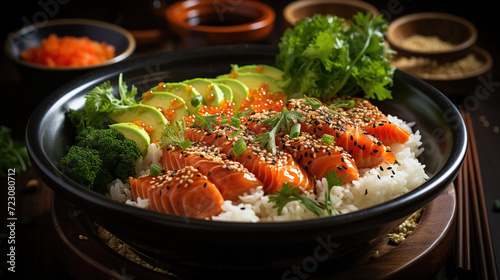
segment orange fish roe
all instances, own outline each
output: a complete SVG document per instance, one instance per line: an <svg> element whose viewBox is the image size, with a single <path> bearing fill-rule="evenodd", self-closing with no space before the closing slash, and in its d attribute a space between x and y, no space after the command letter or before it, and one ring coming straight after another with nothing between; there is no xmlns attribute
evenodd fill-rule
<svg viewBox="0 0 500 280"><path fill-rule="evenodd" d="M254 90L250 90L247 96L242 102L240 109L240 111L244 111L250 108L253 112L262 112L267 111L271 109L272 111L281 112L286 102L286 97L284 92L268 92L268 83L263 83L258 89Z"/></svg>
<svg viewBox="0 0 500 280"><path fill-rule="evenodd" d="M151 135L152 131L152 126L146 125L141 121L139 120L131 122L136 125L142 129L143 129L148 133L146 134Z"/></svg>
<svg viewBox="0 0 500 280"><path fill-rule="evenodd" d="M37 47L32 46L28 49L21 52L21 57L27 61L52 67L61 66L86 66L101 63L114 57L115 55L115 47L104 42L98 42L91 40L87 37L79 37L65 36L60 38L54 34L50 34L46 39L42 40L41 45Z"/></svg>
<svg viewBox="0 0 500 280"><path fill-rule="evenodd" d="M215 114L219 117L224 115L228 118L229 118L234 115L234 103L230 102L227 100L223 100L219 103L219 107L210 106L202 105L201 106L198 112L198 114L203 115L211 115ZM193 124L195 119L194 115L190 115L185 117L187 124Z"/></svg>
<svg viewBox="0 0 500 280"><path fill-rule="evenodd" d="M170 100L170 107L165 110L160 109L162 108L158 108L165 118L170 121L175 117L176 111L178 109L183 107L185 103L175 98L174 98Z"/></svg>

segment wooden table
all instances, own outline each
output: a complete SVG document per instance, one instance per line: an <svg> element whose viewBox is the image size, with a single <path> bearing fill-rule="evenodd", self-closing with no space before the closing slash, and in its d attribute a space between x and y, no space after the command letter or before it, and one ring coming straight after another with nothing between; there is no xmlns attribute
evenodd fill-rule
<svg viewBox="0 0 500 280"><path fill-rule="evenodd" d="M28 188L24 185L28 179L37 178L36 174L31 170L24 174L17 174L16 207L18 221L16 229L16 267L18 279L71 279L56 257L54 248L60 245L54 240L55 232L50 216L52 190L41 184ZM477 141L489 218L498 268L500 268L500 214L493 211L493 201L500 198L498 174L500 170L500 134L498 130L500 123L500 64L495 62L492 75L485 83L478 80L478 88L485 88L480 92L471 92L468 98L454 101L467 107L472 115ZM409 0L388 1L368 1L394 18L406 14L421 11L441 11L454 13L467 18L475 23L479 31L478 44L490 52L496 62L500 62L500 49L496 44L500 34L493 26L498 18L497 9L492 2L479 1L463 6L455 2L433 3L433 6L421 6ZM22 142L24 138L24 128L30 114L37 104L37 90L40 85L34 85L21 81L14 65L2 53L0 62L1 124L13 127L13 136ZM124 6L123 2L98 2L94 0L82 1L74 1L50 7L54 18L73 17L87 17L110 21L116 17L113 7ZM36 16L40 16L41 7L34 2L29 6L21 6L17 3L10 3L19 8L11 10L11 18L16 19L7 25L2 25L2 37ZM273 5L277 12L277 18L275 30L263 43L277 44L284 29L280 12L288 0L277 1L262 1ZM168 38L158 45L148 48L137 49L136 55L161 51L169 51L175 48L175 43ZM1 260L5 259L7 252L7 230L3 227L0 231ZM457 276L449 269L446 278L452 279ZM6 204L6 191L1 193L2 205ZM5 207L0 211L2 219L6 214ZM92 7L92 14L87 12ZM92 5L93 1L100 4Z"/></svg>

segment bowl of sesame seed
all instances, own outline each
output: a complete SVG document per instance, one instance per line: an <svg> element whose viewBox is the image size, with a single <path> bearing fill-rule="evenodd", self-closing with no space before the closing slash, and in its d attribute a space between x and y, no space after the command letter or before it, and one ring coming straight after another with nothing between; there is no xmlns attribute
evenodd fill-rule
<svg viewBox="0 0 500 280"><path fill-rule="evenodd" d="M465 57L476 43L478 35L477 29L473 23L466 19L452 14L433 12L425 12L406 15L396 19L389 24L386 38L390 47L397 52L394 58L403 57L422 57L438 61L439 63L453 61Z"/></svg>

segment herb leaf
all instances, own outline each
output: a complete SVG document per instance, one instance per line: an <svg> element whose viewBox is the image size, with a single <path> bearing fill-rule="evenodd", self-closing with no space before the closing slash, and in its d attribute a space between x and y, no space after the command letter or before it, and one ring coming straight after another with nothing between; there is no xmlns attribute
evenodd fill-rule
<svg viewBox="0 0 500 280"><path fill-rule="evenodd" d="M310 211L320 217L324 216L323 215L323 211L326 210L328 216L335 216L335 209L331 200L330 192L333 187L341 185L341 177L337 177L335 170L333 170L325 175L328 183L328 188L325 194L325 204L309 198L305 196L298 194L298 188L292 188L291 189L292 185L288 183L284 183L283 187L280 191L276 191L274 196L270 196L269 199L270 202L274 203L273 208L278 208L278 215L281 215L283 209L287 203L294 201L298 201L306 207Z"/></svg>
<svg viewBox="0 0 500 280"><path fill-rule="evenodd" d="M183 150L192 146L192 141L185 139L185 120L183 120L175 123L171 126L167 126L163 132L160 141L160 147L162 149L168 145L172 144L177 145L183 149Z"/></svg>
<svg viewBox="0 0 500 280"><path fill-rule="evenodd" d="M280 50L276 60L276 65L284 71L285 84L285 93L290 94L303 94L322 99L328 99L337 94L351 96L360 93L366 98L376 98L380 100L391 98L391 92L388 88L393 82L394 67L389 64L390 57L394 52L385 47L385 36L388 24L381 14L372 19L371 14L358 13L348 25L345 19L329 15L316 14L312 17L299 21L293 29L287 29L281 39L279 46Z"/></svg>
<svg viewBox="0 0 500 280"><path fill-rule="evenodd" d="M255 139L251 142L258 142L262 148L264 148L269 152L276 154L276 143L275 138L277 133L283 132L289 134L291 131L292 126L299 122L305 121L304 114L300 112L294 111L290 111L283 107L283 111L275 114L269 118L261 121L261 123L266 124L272 127L271 131L261 134L257 135Z"/></svg>
<svg viewBox="0 0 500 280"><path fill-rule="evenodd" d="M355 101L351 99L349 100L338 100L334 103L329 105L328 107L331 108L340 108L344 107L348 109L352 109L355 105Z"/></svg>
<svg viewBox="0 0 500 280"><path fill-rule="evenodd" d="M298 188L290 188L294 185L287 183L283 183L283 188L279 191L275 192L276 196L270 196L268 201L275 203L272 208L278 208L278 215L281 215L283 209L287 203L294 201L298 201L303 204L306 208L321 218L323 216L322 209L324 209L324 205L316 201L306 197L297 193Z"/></svg>
<svg viewBox="0 0 500 280"><path fill-rule="evenodd" d="M83 109L77 110L70 110L68 116L74 127L76 127L77 133L81 131L88 126L92 126L98 128L107 128L107 124L112 121L107 117L109 113L121 108L130 106L136 104L135 96L137 93L137 88L134 86L129 90L125 82L123 82L123 75L119 74L118 88L120 99L116 98L113 94L114 90L109 81L104 82L92 89L85 97L85 105Z"/></svg>
<svg viewBox="0 0 500 280"><path fill-rule="evenodd" d="M198 113L196 113L194 123L190 126L193 127L199 127L202 129L210 130L210 131L214 129L214 127L218 125L217 121L216 120L217 116L216 114L208 115L201 115Z"/></svg>

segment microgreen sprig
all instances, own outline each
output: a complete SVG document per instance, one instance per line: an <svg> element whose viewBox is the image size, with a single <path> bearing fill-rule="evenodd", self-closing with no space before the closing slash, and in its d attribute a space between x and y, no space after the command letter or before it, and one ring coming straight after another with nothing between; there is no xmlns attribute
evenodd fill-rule
<svg viewBox="0 0 500 280"><path fill-rule="evenodd" d="M258 142L262 148L264 148L269 152L276 154L276 143L275 138L277 133L283 132L288 134L291 132L291 128L297 123L300 122L305 121L304 114L300 112L290 111L283 107L283 111L275 114L269 118L261 121L261 123L269 125L272 129L268 132L261 134L257 135L253 142Z"/></svg>
<svg viewBox="0 0 500 280"><path fill-rule="evenodd" d="M307 197L298 193L298 188L292 188L292 185L288 183L283 183L283 187L280 191L276 191L274 196L270 196L269 199L270 202L274 203L273 208L278 208L278 215L281 215L283 209L288 203L293 201L297 201L305 206L308 210L312 212L319 217L322 217L325 210L328 216L335 216L335 209L331 200L330 192L333 187L341 185L341 176L337 177L335 170L333 170L326 174L326 178L328 186L327 190L325 194L325 203L322 203Z"/></svg>

